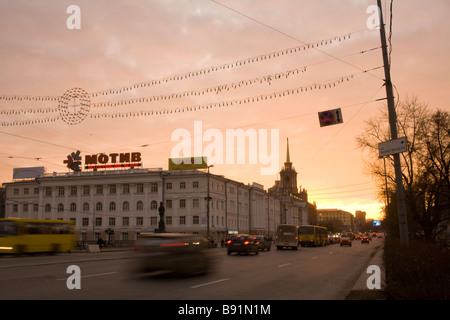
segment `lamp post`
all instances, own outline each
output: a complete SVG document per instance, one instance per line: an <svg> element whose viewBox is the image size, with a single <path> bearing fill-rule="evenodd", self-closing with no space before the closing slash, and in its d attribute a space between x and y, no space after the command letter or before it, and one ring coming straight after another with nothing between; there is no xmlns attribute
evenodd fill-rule
<svg viewBox="0 0 450 320"><path fill-rule="evenodd" d="M210 192L210 168L214 166L212 165L208 166L207 167L207 195L206 199L207 203L207 238L209 242L210 240L210 199L211 201Z"/></svg>

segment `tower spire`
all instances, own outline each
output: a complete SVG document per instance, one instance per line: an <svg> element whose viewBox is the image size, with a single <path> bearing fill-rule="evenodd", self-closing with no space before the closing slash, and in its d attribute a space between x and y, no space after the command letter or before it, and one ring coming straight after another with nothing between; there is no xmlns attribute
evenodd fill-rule
<svg viewBox="0 0 450 320"><path fill-rule="evenodd" d="M289 145L289 140L287 137L287 152L286 159L286 163L290 163L291 162L290 160Z"/></svg>

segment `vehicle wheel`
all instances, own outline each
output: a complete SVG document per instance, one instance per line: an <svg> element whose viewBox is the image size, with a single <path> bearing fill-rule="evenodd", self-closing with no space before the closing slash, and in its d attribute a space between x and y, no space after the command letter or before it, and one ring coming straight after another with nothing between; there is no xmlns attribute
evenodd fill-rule
<svg viewBox="0 0 450 320"><path fill-rule="evenodd" d="M259 250L256 250L255 255L258 255L259 254Z"/></svg>
<svg viewBox="0 0 450 320"><path fill-rule="evenodd" d="M227 250L227 255L231 255L231 251L229 250Z"/></svg>

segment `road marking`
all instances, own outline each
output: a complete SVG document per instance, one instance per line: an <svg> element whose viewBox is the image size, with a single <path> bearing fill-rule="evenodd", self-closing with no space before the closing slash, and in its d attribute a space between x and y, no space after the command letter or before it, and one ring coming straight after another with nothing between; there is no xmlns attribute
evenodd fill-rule
<svg viewBox="0 0 450 320"><path fill-rule="evenodd" d="M318 259L318 256L315 256L310 259Z"/></svg>
<svg viewBox="0 0 450 320"><path fill-rule="evenodd" d="M193 289L201 287L210 285L226 281L230 279L231 278L226 278L222 279L210 282L197 285L189 287Z"/></svg>
<svg viewBox="0 0 450 320"><path fill-rule="evenodd" d="M80 276L80 278L86 278L91 277L102 276L114 274L116 274L119 272L108 272L106 273L101 273L89 275ZM61 279L56 279L56 281L68 280L66 279L68 278L59 278Z"/></svg>
<svg viewBox="0 0 450 320"><path fill-rule="evenodd" d="M286 263L284 264L278 265L279 268L291 265L291 263Z"/></svg>

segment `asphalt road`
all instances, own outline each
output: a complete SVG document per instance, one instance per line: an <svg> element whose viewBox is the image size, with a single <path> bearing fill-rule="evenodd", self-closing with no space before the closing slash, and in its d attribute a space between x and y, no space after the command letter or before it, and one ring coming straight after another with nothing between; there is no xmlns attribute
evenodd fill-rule
<svg viewBox="0 0 450 320"><path fill-rule="evenodd" d="M369 244L363 244L355 240L352 247L341 247L336 244L324 247L312 248L301 248L297 251L289 250L279 251L273 248L270 252L263 252L255 256L232 255L228 257L224 248L210 249L217 253L218 260L215 270L207 275L183 277L164 274L155 274L139 275L132 271L136 263L136 252L130 251L61 254L53 256L0 257L0 299L120 299L203 300L219 299L224 300L307 300L311 299L342 300L346 298L356 281L365 270L367 263L377 247L381 246L382 240L376 238ZM66 271L70 265L79 266L81 275L80 289L68 289L66 280L73 274Z"/></svg>

